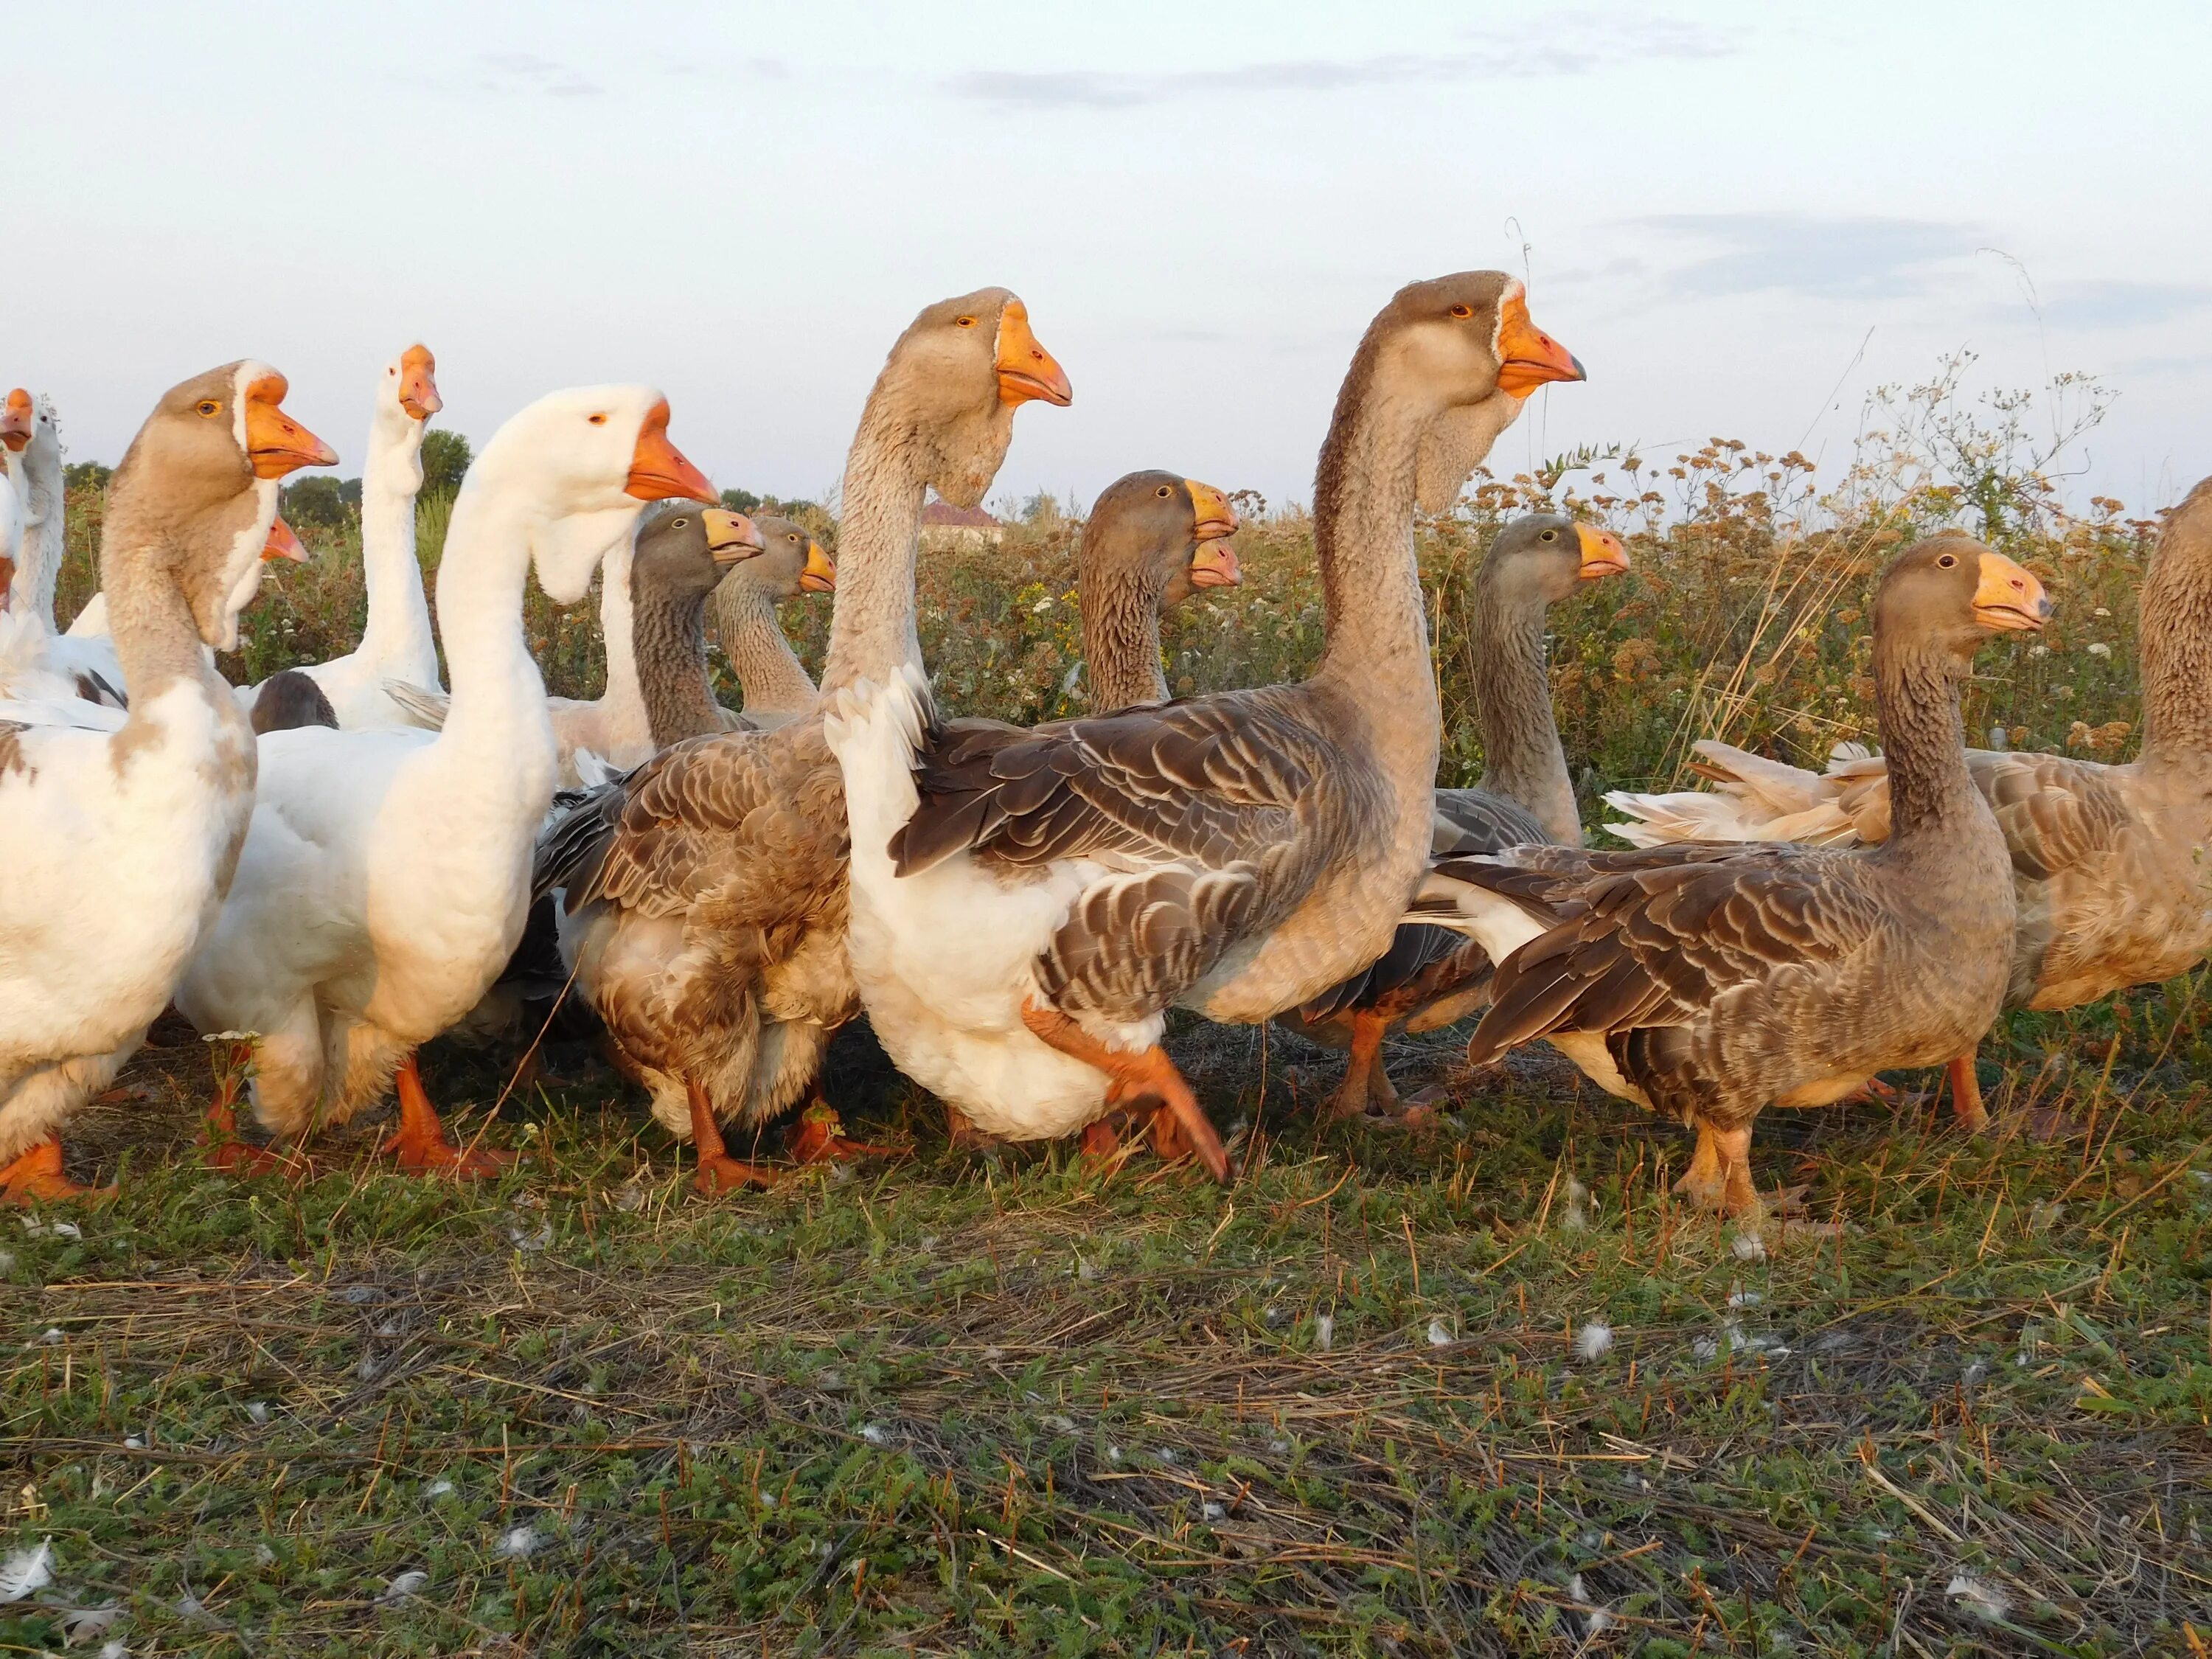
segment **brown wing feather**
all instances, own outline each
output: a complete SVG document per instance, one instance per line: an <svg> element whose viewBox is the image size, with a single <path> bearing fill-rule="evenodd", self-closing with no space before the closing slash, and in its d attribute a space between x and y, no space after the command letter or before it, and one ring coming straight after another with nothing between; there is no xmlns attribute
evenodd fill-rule
<svg viewBox="0 0 2212 1659"><path fill-rule="evenodd" d="M921 804L890 847L899 875L915 873L965 849L1006 865L1027 866L1076 857L1121 855L1147 861L1182 861L1217 869L1260 860L1295 836L1301 805L1336 758L1327 741L1285 702L1297 689L1273 688L1264 692L1229 694L1040 726L1027 732L977 722L950 722L927 734L915 768Z"/></svg>
<svg viewBox="0 0 2212 1659"><path fill-rule="evenodd" d="M1224 871L1194 871L1176 866L1097 883L1086 891L1037 963L1039 986L1054 1006L1069 1013L1092 1013L1117 1021L1135 1022L1160 1010L1206 974L1241 936L1259 906L1262 888L1257 867L1241 864Z"/></svg>
<svg viewBox="0 0 2212 1659"><path fill-rule="evenodd" d="M2046 880L2110 852L2135 817L2100 766L2071 761L2061 757L1978 751L1972 757L1973 778L1997 817L2018 876L2031 881Z"/></svg>

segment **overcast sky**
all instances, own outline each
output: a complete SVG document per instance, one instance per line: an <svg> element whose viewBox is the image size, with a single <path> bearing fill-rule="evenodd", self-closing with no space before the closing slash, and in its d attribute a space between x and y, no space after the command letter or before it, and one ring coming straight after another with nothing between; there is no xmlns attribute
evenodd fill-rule
<svg viewBox="0 0 2212 1659"><path fill-rule="evenodd" d="M1656 453L1718 434L1839 459L1870 386L1927 375L1942 352L1972 347L1984 385L2031 384L2061 368L2094 371L2121 394L2077 484L2159 506L2212 467L2212 6L1928 3L1632 5L939 4L469 6L380 0L375 6L21 6L7 18L9 149L0 220L11 248L0 376L53 394L75 458L114 459L160 390L220 361L258 355L290 375L295 408L358 471L372 377L414 337L434 349L448 422L479 441L522 402L565 383L643 379L671 392L678 440L723 484L812 496L834 483L864 393L891 338L923 303L991 282L1017 289L1077 389L1073 408L1025 410L997 495L1048 488L1086 500L1122 471L1149 465L1303 500L1337 380L1364 324L1401 283L1467 267L1526 270L1536 320L1583 358L1590 382L1542 394L1492 460L1516 465L1579 441L1635 441Z"/></svg>

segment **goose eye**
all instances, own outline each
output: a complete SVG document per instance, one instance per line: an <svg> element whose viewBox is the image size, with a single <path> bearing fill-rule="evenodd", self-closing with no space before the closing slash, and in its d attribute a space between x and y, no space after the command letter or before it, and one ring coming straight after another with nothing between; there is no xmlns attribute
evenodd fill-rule
<svg viewBox="0 0 2212 1659"><path fill-rule="evenodd" d="M220 412L221 405L216 400L206 399L199 402L196 406L197 412L204 417L213 417Z"/></svg>
<svg viewBox="0 0 2212 1659"><path fill-rule="evenodd" d="M963 328L971 328L975 326L977 319L974 315L961 315L955 319L955 325Z"/></svg>
<svg viewBox="0 0 2212 1659"><path fill-rule="evenodd" d="M1470 318L1473 314L1472 307L1465 303L1455 303L1449 309L1449 313L1454 319L1463 319Z"/></svg>
<svg viewBox="0 0 2212 1659"><path fill-rule="evenodd" d="M1170 487L1164 485L1159 487L1157 492L1158 497L1164 499L1169 497L1171 493Z"/></svg>
<svg viewBox="0 0 2212 1659"><path fill-rule="evenodd" d="M1946 554L1940 556L1937 562L1940 567L1946 568L1954 568L1957 562L1955 556Z"/></svg>
<svg viewBox="0 0 2212 1659"><path fill-rule="evenodd" d="M589 423L595 425L605 425L608 418L607 415L603 412L592 414L587 417Z"/></svg>
<svg viewBox="0 0 2212 1659"><path fill-rule="evenodd" d="M672 528L680 529L688 526L689 519L679 517L672 521Z"/></svg>
<svg viewBox="0 0 2212 1659"><path fill-rule="evenodd" d="M1540 540L1548 543L1556 541L1558 538L1558 532L1554 530L1547 530L1541 532Z"/></svg>

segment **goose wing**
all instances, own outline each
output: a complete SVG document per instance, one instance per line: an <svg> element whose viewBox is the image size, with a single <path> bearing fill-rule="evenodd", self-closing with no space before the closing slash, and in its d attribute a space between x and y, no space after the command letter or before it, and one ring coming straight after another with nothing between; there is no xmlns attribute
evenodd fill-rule
<svg viewBox="0 0 2212 1659"><path fill-rule="evenodd" d="M1970 770L2002 829L2016 874L2027 880L2045 881L2112 852L2136 817L2105 766L2048 755L1970 750Z"/></svg>

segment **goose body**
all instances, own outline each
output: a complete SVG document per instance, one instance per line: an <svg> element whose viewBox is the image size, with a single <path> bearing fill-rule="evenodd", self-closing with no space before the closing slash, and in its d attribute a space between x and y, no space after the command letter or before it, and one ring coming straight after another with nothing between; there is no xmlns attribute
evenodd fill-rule
<svg viewBox="0 0 2212 1659"><path fill-rule="evenodd" d="M1606 1090L1697 1125L1699 1146L1682 1188L1698 1201L1732 1211L1757 1206L1747 1167L1751 1121L1765 1105L1819 1106L1845 1097L1884 1067L1940 1063L1976 1041L2002 1006L2014 917L2008 858L1993 813L1969 779L1958 732L1958 692L1974 648L1991 629L2039 627L2050 605L2039 583L2016 564L1961 537L1943 535L1910 550L1892 566L1876 600L1875 671L1882 723L1897 759L1903 810L1899 834L1875 851L1702 842L1621 854L1542 848L1517 848L1498 859L1444 860L1431 884L1466 883L1455 912L1498 962L1493 1000L1469 1047L1477 1063L1534 1037L1548 1037Z"/></svg>
<svg viewBox="0 0 2212 1659"><path fill-rule="evenodd" d="M665 402L649 387L605 386L550 394L509 421L473 464L459 497L438 580L454 693L444 730L295 728L262 738L260 793L228 902L178 990L178 1007L203 1030L249 1030L260 1036L252 1103L264 1128L286 1140L352 1116L401 1074L402 1127L395 1142L405 1167L481 1172L487 1165L448 1146L413 1069L412 1051L469 1012L492 982L520 939L527 908L532 848L555 784L556 755L541 682L523 635L520 607L531 568L556 601L580 598L601 554L627 538L645 502L664 495L708 495L705 481L667 443Z"/></svg>
<svg viewBox="0 0 2212 1659"><path fill-rule="evenodd" d="M0 1196L65 1194L55 1133L64 1115L113 1077L170 997L190 954L211 924L232 878L254 797L257 756L244 713L202 658L203 646L234 646L239 610L254 593L262 552L276 525L276 478L301 465L328 465L336 457L281 411L285 381L266 365L249 361L208 373L169 392L142 428L116 474L102 558L104 577L116 594L117 645L139 689L134 708L110 731L67 718L35 725L14 720L0 704L0 835L10 847L11 875L0 893Z"/></svg>
<svg viewBox="0 0 2212 1659"><path fill-rule="evenodd" d="M1579 366L1528 324L1517 283L1478 272L1405 289L1367 331L1340 398L1316 483L1316 521L1331 636L1320 672L1304 684L1204 696L1022 731L939 722L913 644L911 580L900 625L831 682L830 737L844 773L854 848L848 950L874 1028L896 1061L988 1133L1017 1140L1066 1135L1124 1101L1159 1100L1217 1176L1228 1170L1218 1138L1157 1044L1167 1007L1181 1004L1223 1022L1255 1023L1312 996L1384 951L1428 856L1438 725L1411 524L1418 478L1425 499L1449 499L1536 384L1579 375Z"/></svg>

